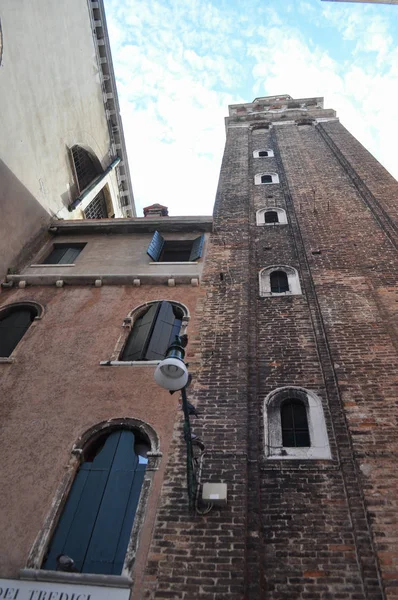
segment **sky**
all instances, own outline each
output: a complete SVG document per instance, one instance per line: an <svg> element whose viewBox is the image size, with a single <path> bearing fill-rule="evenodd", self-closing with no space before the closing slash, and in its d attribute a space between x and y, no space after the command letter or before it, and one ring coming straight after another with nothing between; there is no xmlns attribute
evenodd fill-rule
<svg viewBox="0 0 398 600"><path fill-rule="evenodd" d="M132 181L138 216L143 216L142 208L153 203L167 205L170 215L208 215L212 213L225 141L224 119L230 104L252 102L255 97L289 94L294 98L324 96L324 108L334 108L343 125L398 179L398 154L396 150L398 135L398 5L381 5L327 2L319 0L104 0Z"/></svg>

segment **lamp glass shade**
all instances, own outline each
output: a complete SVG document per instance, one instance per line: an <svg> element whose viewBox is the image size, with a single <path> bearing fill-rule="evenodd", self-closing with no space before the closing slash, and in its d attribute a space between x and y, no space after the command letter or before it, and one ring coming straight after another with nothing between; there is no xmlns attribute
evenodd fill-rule
<svg viewBox="0 0 398 600"><path fill-rule="evenodd" d="M159 363L155 371L154 377L155 381L159 386L171 391L181 390L188 383L188 372L184 362L179 359L170 357L165 359Z"/></svg>

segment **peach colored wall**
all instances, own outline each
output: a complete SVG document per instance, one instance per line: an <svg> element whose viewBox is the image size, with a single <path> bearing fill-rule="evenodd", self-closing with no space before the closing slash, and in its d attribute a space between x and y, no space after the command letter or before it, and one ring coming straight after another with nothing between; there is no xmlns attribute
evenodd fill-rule
<svg viewBox="0 0 398 600"><path fill-rule="evenodd" d="M0 307L16 301L35 300L46 308L42 319L34 322L15 351L16 361L12 364L0 364L1 416L0 454L3 459L0 492L0 528L3 542L0 557L0 576L14 578L25 564L28 553L42 525L69 459L72 446L82 433L96 423L110 418L127 417L140 419L150 424L159 435L163 454L160 471L156 472L139 552L141 565L148 548L160 488L175 419L183 414L178 411L178 394L171 396L153 383L153 367L100 367L100 361L108 359L120 334L123 320L129 311L143 302L160 299L178 300L186 305L192 315L187 334L193 336L196 330L195 315L197 301L203 292L200 288L182 287L174 288L147 286L137 289L129 287L107 286L102 288L86 287L70 287L59 289L52 287L34 287L0 293Z"/></svg>

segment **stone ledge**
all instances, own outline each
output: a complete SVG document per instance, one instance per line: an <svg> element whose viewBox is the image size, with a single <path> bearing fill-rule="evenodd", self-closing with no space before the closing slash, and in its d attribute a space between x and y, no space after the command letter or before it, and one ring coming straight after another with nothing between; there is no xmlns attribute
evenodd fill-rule
<svg viewBox="0 0 398 600"><path fill-rule="evenodd" d="M34 569L24 568L19 571L19 576L21 580L43 581L48 582L66 583L82 585L99 585L107 587L112 587L129 588L132 584L132 579L126 576L77 573L69 573L57 571L52 571L41 569Z"/></svg>
<svg viewBox="0 0 398 600"><path fill-rule="evenodd" d="M170 273L166 274L125 274L89 274L81 275L67 274L61 273L8 275L7 281L17 285L21 282L25 282L25 285L56 285L57 281L62 280L65 285L91 285L99 287L98 281L101 281L101 285L127 285L136 286L139 279L141 285L169 285L170 278L173 278L175 285L188 285L192 286L192 279L198 280L198 274L196 270L190 274L180 275Z"/></svg>

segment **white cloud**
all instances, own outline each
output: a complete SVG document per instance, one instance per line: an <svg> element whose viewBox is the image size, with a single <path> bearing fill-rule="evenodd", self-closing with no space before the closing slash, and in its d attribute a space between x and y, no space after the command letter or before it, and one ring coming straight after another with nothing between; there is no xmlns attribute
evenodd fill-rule
<svg viewBox="0 0 398 600"><path fill-rule="evenodd" d="M352 53L342 64L333 59L332 49L315 44L297 28L286 24L286 7L294 13L294 4L285 4L283 12L256 0L251 0L250 9L238 11L233 3L198 0L151 0L106 0L109 28L133 184L139 215L143 206L158 202L168 205L171 214L211 214L225 139L224 121L229 103L249 102L256 96L288 93L296 97L325 96L325 107L336 109L343 124L397 176L394 150L398 124L385 107L395 95L398 73L398 52L385 17L366 10L353 10L340 6L337 10L302 0L300 7L314 23L329 27L339 43L349 43Z"/></svg>

